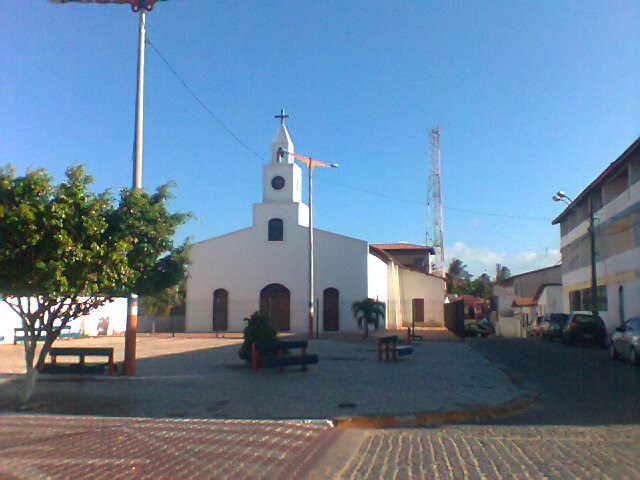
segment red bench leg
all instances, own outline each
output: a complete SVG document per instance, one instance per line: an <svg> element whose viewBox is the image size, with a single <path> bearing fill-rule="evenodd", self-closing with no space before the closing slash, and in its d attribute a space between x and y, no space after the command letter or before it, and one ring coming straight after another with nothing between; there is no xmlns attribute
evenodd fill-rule
<svg viewBox="0 0 640 480"><path fill-rule="evenodd" d="M252 370L257 371L258 369L258 365L259 355L255 347L255 344L252 344L251 360L251 364Z"/></svg>

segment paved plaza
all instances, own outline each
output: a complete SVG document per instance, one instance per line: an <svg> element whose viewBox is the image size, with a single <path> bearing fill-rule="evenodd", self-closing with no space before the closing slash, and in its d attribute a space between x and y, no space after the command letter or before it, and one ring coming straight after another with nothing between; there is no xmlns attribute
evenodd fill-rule
<svg viewBox="0 0 640 480"><path fill-rule="evenodd" d="M396 362L377 362L374 341L354 337L327 338L310 342L309 352L320 355L320 362L305 373L293 368L281 372L270 370L251 372L236 355L241 339L182 335L139 336L137 376L41 376L30 411L16 411L14 402L24 371L21 345L0 345L0 456L0 478L25 480L136 479L376 479L640 479L637 461L640 425L576 426L554 425L519 426L511 425L451 424L457 420L490 422L492 415L514 414L505 405L535 408L535 396L516 385L507 373L461 341L445 332L433 331L414 346L414 355ZM123 338L109 337L69 340L59 344L82 346L114 346L117 360L122 361ZM397 428L359 428L391 425Z"/></svg>
<svg viewBox="0 0 640 480"><path fill-rule="evenodd" d="M297 366L283 370L267 369L254 372L236 355L242 341L238 338L217 338L210 336L138 336L138 358L135 377L113 376L41 375L33 399L36 412L45 413L167 418L294 419L346 419L365 416L396 416L409 418L413 415L434 412L466 412L500 406L519 399L526 394L513 383L506 374L464 343L444 330L425 331L431 339L413 343L414 353L397 361L377 362L375 340L356 337L310 340L308 351L319 355L320 361L303 373ZM0 366L0 381L4 382L0 398L0 405L9 403L21 389L23 368L22 345L0 345L0 356L14 359ZM57 346L114 346L117 361L123 358L123 337L95 337L56 341Z"/></svg>

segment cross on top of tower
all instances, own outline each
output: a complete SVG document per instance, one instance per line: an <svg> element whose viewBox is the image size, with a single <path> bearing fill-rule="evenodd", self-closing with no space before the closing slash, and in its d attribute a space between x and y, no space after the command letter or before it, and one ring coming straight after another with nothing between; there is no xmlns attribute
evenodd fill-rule
<svg viewBox="0 0 640 480"><path fill-rule="evenodd" d="M284 123L286 118L289 118L289 115L285 114L285 110L283 109L281 109L281 111L279 115L274 116L274 118L279 118L282 126L283 124L283 127L285 123Z"/></svg>

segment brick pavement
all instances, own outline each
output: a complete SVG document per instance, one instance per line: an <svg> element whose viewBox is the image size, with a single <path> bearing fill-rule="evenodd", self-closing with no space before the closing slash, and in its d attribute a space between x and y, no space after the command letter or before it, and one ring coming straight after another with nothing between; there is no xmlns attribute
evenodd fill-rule
<svg viewBox="0 0 640 480"><path fill-rule="evenodd" d="M358 451L345 466L330 475L335 479L392 479L396 480L425 479L640 479L638 464L640 439L640 426L571 427L563 426L476 426L470 425L428 429L376 430L368 432Z"/></svg>
<svg viewBox="0 0 640 480"><path fill-rule="evenodd" d="M327 422L264 421L236 420L184 420L14 415L0 415L0 478L4 480L17 479L70 479L191 479L268 479L297 478L311 467L325 447L339 435L339 430L331 428Z"/></svg>

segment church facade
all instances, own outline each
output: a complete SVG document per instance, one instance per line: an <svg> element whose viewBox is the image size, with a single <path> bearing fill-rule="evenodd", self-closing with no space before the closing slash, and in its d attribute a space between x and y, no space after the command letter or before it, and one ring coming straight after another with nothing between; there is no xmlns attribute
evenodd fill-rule
<svg viewBox="0 0 640 480"><path fill-rule="evenodd" d="M308 333L309 288L309 207L302 202L302 171L293 159L294 145L282 121L271 144L271 163L263 165L262 202L253 205L253 223L251 227L195 243L192 248L187 293L185 328L187 332L241 332L245 325L244 319L257 310L270 314L278 331ZM443 326L445 282L442 278L425 273L424 266L428 264L429 247L401 244L370 245L365 241L314 228L314 274L317 326L319 332L353 332L359 330L350 305L366 298L377 299L386 303L385 327L390 329L408 327L415 320L417 325Z"/></svg>

